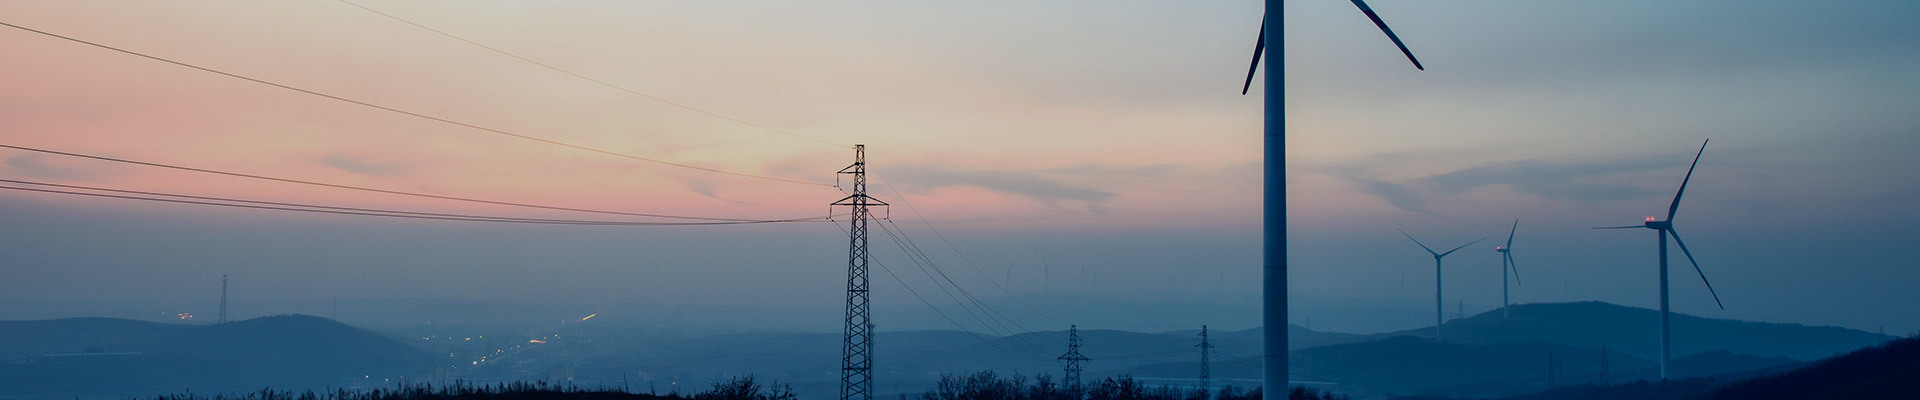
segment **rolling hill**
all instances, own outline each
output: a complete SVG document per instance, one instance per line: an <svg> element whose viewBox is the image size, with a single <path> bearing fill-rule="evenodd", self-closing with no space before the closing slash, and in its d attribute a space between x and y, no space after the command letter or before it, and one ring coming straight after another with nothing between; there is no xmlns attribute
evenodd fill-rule
<svg viewBox="0 0 1920 400"><path fill-rule="evenodd" d="M1557 383L1563 386L1600 382L1621 382L1659 378L1652 354L1657 354L1657 311L1592 302L1517 305L1510 320L1495 311L1447 322L1447 342L1433 342L1430 328L1361 336L1332 336L1313 334L1289 339L1297 345L1290 355L1293 380L1326 384L1331 391L1362 396L1427 395L1486 397L1537 392L1546 388L1547 354L1554 354ZM1756 371L1776 371L1802 364L1806 360L1878 344L1892 338L1851 329L1710 319L1676 315L1676 336L1708 335L1726 339L1675 346L1674 377L1748 377ZM1144 365L1108 367L1097 370L1100 375L1130 374L1139 377L1186 379L1197 377L1198 365L1193 355L1182 359ZM1249 354L1216 354L1211 370L1216 379L1259 379L1260 361ZM1257 350L1257 330L1230 333L1214 337L1234 338L1244 334L1248 348ZM1325 346L1297 348L1302 340L1332 340ZM1610 364L1602 370L1600 352L1605 344Z"/></svg>
<svg viewBox="0 0 1920 400"><path fill-rule="evenodd" d="M1616 400L1649 399L1702 400L1839 399L1905 399L1920 398L1920 338L1900 339L1811 363L1797 364L1795 368L1775 368L1757 373L1736 374L1658 382L1638 381L1613 385L1579 385L1532 393L1497 398L1501 400ZM1398 398L1402 400L1443 400L1449 397L1418 396Z"/></svg>
<svg viewBox="0 0 1920 400"><path fill-rule="evenodd" d="M1514 304L1511 318L1504 318L1496 311L1449 321L1441 326L1448 341L1485 344L1545 341L1572 346L1597 348L1606 345L1619 352L1646 359L1657 359L1659 344L1659 314L1657 310L1621 306L1600 302ZM1672 317L1673 355L1678 356L1718 350L1742 354L1809 360L1823 358L1882 343L1894 337L1839 327L1770 323L1705 318L1676 313ZM1374 335L1431 337L1433 330L1429 327Z"/></svg>
<svg viewBox="0 0 1920 400"><path fill-rule="evenodd" d="M341 387L417 374L431 370L437 359L420 350L381 335L317 317L288 314L215 325L186 325L100 318L0 322L0 383L0 398L126 397L192 390L199 392L246 391L269 387Z"/></svg>

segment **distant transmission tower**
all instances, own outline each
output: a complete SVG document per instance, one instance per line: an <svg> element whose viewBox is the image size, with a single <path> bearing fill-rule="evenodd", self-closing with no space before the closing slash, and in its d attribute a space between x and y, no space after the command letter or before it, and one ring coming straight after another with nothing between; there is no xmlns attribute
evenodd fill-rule
<svg viewBox="0 0 1920 400"><path fill-rule="evenodd" d="M1207 325L1203 325L1202 330L1199 334L1200 342L1196 347L1200 349L1200 361L1199 380L1201 389L1206 390L1210 388L1210 353L1214 346L1209 342Z"/></svg>
<svg viewBox="0 0 1920 400"><path fill-rule="evenodd" d="M216 319L217 323L224 323L228 322L228 302L227 287L228 276L224 273L222 276L222 285L219 308L218 314Z"/></svg>
<svg viewBox="0 0 1920 400"><path fill-rule="evenodd" d="M1553 358L1553 354L1550 350L1547 356L1547 372L1546 376L1548 389L1552 389L1556 386L1555 377L1555 366Z"/></svg>
<svg viewBox="0 0 1920 400"><path fill-rule="evenodd" d="M1610 384L1610 354L1606 345L1603 345L1600 357L1600 361L1601 375L1599 385L1606 385Z"/></svg>
<svg viewBox="0 0 1920 400"><path fill-rule="evenodd" d="M870 320L868 267L870 256L868 249L868 222L871 217L869 206L884 206L888 204L867 196L866 167L864 160L864 145L857 145L855 162L837 173L852 175L852 193L831 205L850 207L849 254L846 312L842 363L841 400L871 400L873 384L872 369L872 325Z"/></svg>
<svg viewBox="0 0 1920 400"><path fill-rule="evenodd" d="M1069 333L1068 352L1056 358L1064 363L1064 378L1063 382L1071 391L1079 392L1081 385L1080 376L1082 371L1081 362L1090 360L1082 355L1079 350L1083 340L1077 335L1077 325L1071 325Z"/></svg>

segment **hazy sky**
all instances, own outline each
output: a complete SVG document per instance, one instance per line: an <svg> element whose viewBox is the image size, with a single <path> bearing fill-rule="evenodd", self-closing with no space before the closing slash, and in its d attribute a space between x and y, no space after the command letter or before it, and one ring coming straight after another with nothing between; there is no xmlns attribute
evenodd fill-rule
<svg viewBox="0 0 1920 400"><path fill-rule="evenodd" d="M1394 230L1400 227L1437 247L1500 235L1519 218L1520 302L1596 300L1646 307L1656 305L1654 232L1585 229L1634 223L1663 211L1700 141L1712 137L1676 222L1728 307L1720 311L1678 253L1673 273L1675 310L1716 317L1915 331L1920 180L1920 141L1917 6L1901 2L1712 1L1430 2L1381 0L1373 4L1429 68L1416 72L1347 1L1291 1L1285 13L1293 286L1296 297L1431 299L1431 259ZM1013 292L1130 293L1147 299L1258 291L1260 93L1238 94L1262 11L1256 1L891 2L887 1L417 2L365 0L369 7L661 98L834 143L864 143L895 221L974 293L997 293L919 221L923 214L990 276L1014 275ZM406 297L569 303L687 302L839 308L846 238L826 223L741 227L540 227L303 215L0 192L0 243L10 256L0 288L0 319L73 316L126 304L212 313L219 273L235 275L235 297L258 301ZM830 187L739 178L623 159L401 116L6 28L0 30L0 143L293 178L501 200L642 212L756 218L818 216L842 194ZM844 147L776 134L582 81L332 1L278 2L0 2L0 21L367 102L504 130L709 168L829 184L852 156ZM594 218L271 183L1 150L0 178L283 201L523 216ZM1498 257L1483 243L1448 259L1447 295L1482 309L1499 304ZM877 302L917 303L886 276L875 274ZM878 231L881 262L918 274ZM1085 269L1088 283L1064 285ZM929 294L931 281L907 280Z"/></svg>

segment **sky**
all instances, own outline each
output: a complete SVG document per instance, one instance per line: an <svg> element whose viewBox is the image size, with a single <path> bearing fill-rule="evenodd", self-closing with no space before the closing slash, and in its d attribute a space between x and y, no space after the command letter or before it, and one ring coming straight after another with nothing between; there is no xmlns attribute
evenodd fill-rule
<svg viewBox="0 0 1920 400"><path fill-rule="evenodd" d="M623 92L476 47L337 2L0 2L2 22L418 114L658 160L811 184L739 177L616 157L385 112L9 28L1 29L0 144L402 191L631 212L765 219L822 216L840 196L833 173L851 162L850 143L866 144L876 196L895 205L885 214L963 286L984 294L1010 292L1244 303L1258 293L1261 93L1238 94L1261 19L1260 2L1065 1L1061 2L704 1L698 2L357 2L414 22L651 96ZM1914 332L1917 222L1919 97L1920 28L1904 20L1920 6L1894 2L1378 2L1372 4L1428 68L1415 71L1349 2L1291 1L1284 13L1291 277L1294 298L1426 301L1434 294L1430 258L1395 229L1444 248L1503 234L1518 219L1519 302L1598 300L1647 308L1657 305L1654 232L1586 229L1637 223L1664 210L1700 143L1711 138L1675 222L1726 306L1722 311L1677 253L1672 273L1675 311L1714 317ZM0 243L11 255L0 289L0 319L213 312L218 274L234 276L234 297L254 302L403 297L578 304L678 303L839 308L844 286L846 236L827 223L697 227L577 227L396 220L146 203L8 191L0 198ZM546 218L605 217L344 191L3 150L0 179L345 206ZM1449 300L1483 310L1499 305L1499 259L1488 240L1450 257L1443 285ZM913 305L899 283L876 273L876 303ZM877 231L878 259L914 279L905 255ZM932 280L901 279L922 293L935 293Z"/></svg>

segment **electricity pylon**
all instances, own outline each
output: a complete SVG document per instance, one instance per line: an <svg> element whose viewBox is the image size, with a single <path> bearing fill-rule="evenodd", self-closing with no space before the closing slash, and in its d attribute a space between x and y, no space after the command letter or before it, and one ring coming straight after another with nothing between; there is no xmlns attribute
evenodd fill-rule
<svg viewBox="0 0 1920 400"><path fill-rule="evenodd" d="M1070 325L1068 351L1057 359L1063 362L1064 372L1064 383L1070 390L1078 392L1081 386L1080 375L1082 371L1081 362L1091 360L1081 354L1079 350L1083 340L1077 335L1077 325Z"/></svg>
<svg viewBox="0 0 1920 400"><path fill-rule="evenodd" d="M870 257L868 249L868 222L871 218L869 206L887 206L887 203L867 196L866 167L864 160L864 145L855 145L856 157L855 162L837 173L852 175L852 193L831 205L850 207L849 255L846 311L843 349L841 400L871 400L873 383L872 370L872 324L870 319L868 266Z"/></svg>
<svg viewBox="0 0 1920 400"><path fill-rule="evenodd" d="M1553 354L1550 350L1547 355L1547 375L1546 373L1547 388L1552 389L1556 387L1555 376L1555 366Z"/></svg>
<svg viewBox="0 0 1920 400"><path fill-rule="evenodd" d="M1610 364L1611 358L1609 350L1607 346L1603 345L1600 357L1601 376L1599 384L1604 386L1610 384Z"/></svg>
<svg viewBox="0 0 1920 400"><path fill-rule="evenodd" d="M1200 388L1204 391L1210 389L1210 353L1214 346L1209 342L1207 325L1203 325L1202 330L1198 335L1200 338L1200 343L1194 347L1200 348L1200 363L1199 378Z"/></svg>

